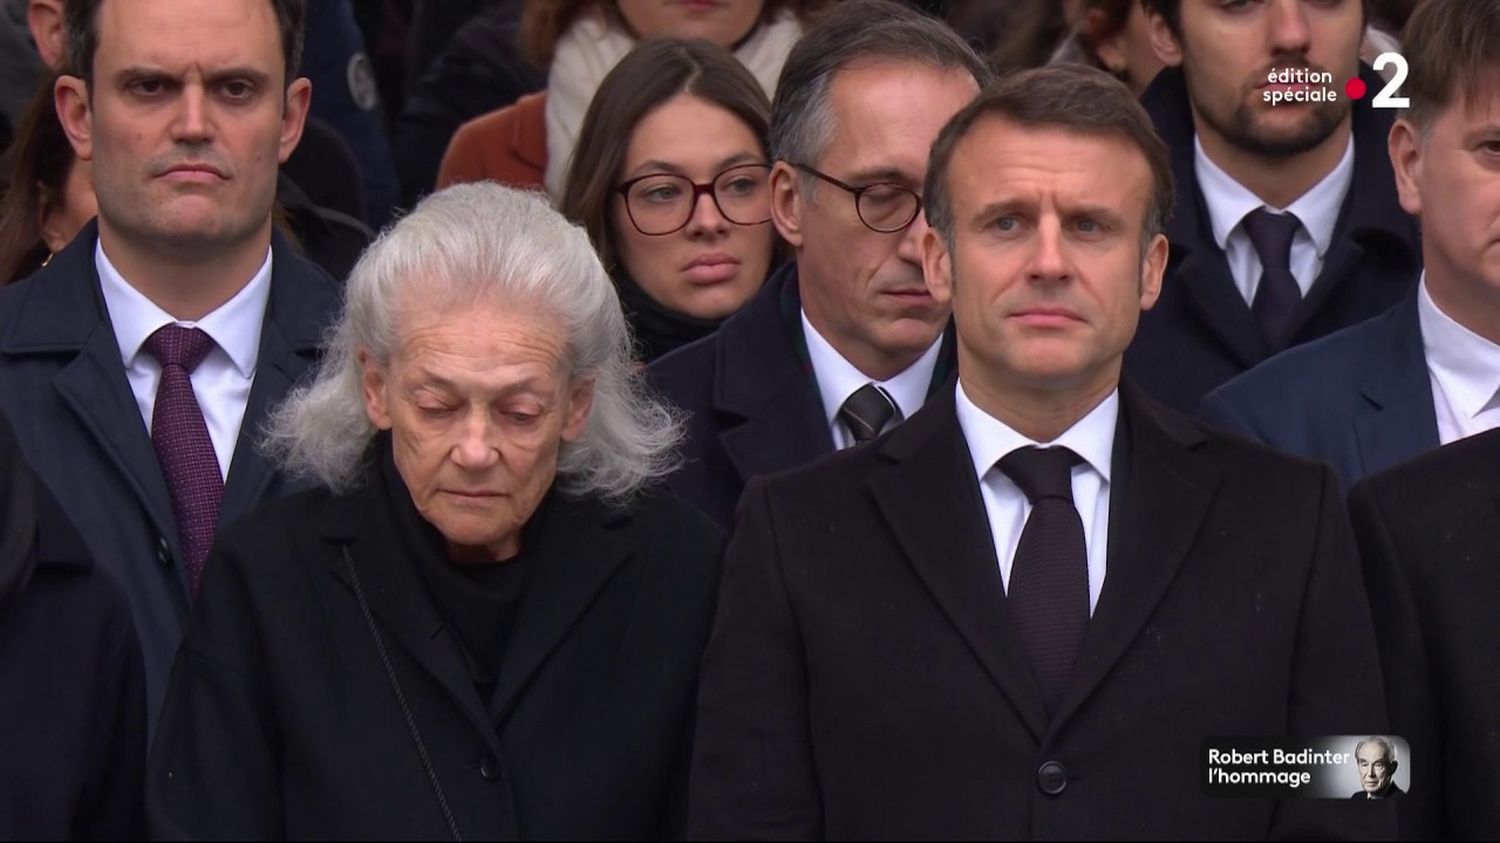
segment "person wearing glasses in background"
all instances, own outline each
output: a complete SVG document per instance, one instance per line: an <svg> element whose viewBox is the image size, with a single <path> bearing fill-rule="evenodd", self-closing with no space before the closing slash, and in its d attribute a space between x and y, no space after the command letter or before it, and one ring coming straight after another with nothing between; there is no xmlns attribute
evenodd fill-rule
<svg viewBox="0 0 1500 843"><path fill-rule="evenodd" d="M947 307L931 298L923 278L919 242L927 229L920 196L929 148L944 123L975 96L990 73L975 52L941 22L887 0L848 0L833 7L793 48L777 86L770 126L772 220L795 254L795 262L773 274L759 294L711 336L654 361L647 373L664 397L689 413L684 465L670 480L673 489L728 528L744 484L754 476L800 466L826 454L870 439L914 413L952 371L953 347Z"/></svg>
<svg viewBox="0 0 1500 843"><path fill-rule="evenodd" d="M566 217L584 226L617 287L642 360L647 361L713 332L724 319L738 310L762 287L776 251L776 233L770 222L769 164L765 144L770 104L754 77L727 51L706 41L661 40L646 43L629 54L605 79L587 113L560 207Z"/></svg>

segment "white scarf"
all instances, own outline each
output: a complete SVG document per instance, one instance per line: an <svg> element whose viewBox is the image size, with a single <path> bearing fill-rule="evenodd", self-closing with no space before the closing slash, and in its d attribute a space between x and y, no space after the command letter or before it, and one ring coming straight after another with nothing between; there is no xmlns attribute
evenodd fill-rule
<svg viewBox="0 0 1500 843"><path fill-rule="evenodd" d="M558 40L549 74L545 106L547 150L545 185L554 202L560 201L567 172L586 110L603 79L638 42L622 29L601 4L584 11ZM759 82L769 97L773 96L776 82L789 51L802 32L802 24L790 10L784 10L771 21L757 26L754 32L733 53Z"/></svg>

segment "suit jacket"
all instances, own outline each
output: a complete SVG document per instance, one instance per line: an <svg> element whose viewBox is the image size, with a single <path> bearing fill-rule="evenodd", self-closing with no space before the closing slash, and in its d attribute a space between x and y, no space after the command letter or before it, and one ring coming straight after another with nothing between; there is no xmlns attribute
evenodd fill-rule
<svg viewBox="0 0 1500 843"><path fill-rule="evenodd" d="M1395 799L1404 796L1404 791L1393 782L1388 788L1383 798L1388 798ZM1351 795L1350 799L1365 799L1369 798L1367 793L1362 790Z"/></svg>
<svg viewBox="0 0 1500 843"><path fill-rule="evenodd" d="M1182 70L1169 68L1156 78L1141 99L1170 150L1178 206L1167 226L1171 254L1162 293L1154 308L1144 313L1125 362L1128 373L1153 397L1184 412L1193 412L1208 392L1274 354L1250 308L1236 286L1223 253L1214 240L1209 215L1194 169L1194 128ZM1322 270L1297 310L1290 345L1299 344L1384 313L1404 297L1416 281L1421 260L1417 223L1400 208L1385 142L1393 117L1361 100L1353 106L1354 172ZM1372 91L1381 89L1385 81L1366 67L1361 74Z"/></svg>
<svg viewBox="0 0 1500 843"><path fill-rule="evenodd" d="M704 663L691 809L693 834L710 838L1207 838L1379 836L1390 831L1391 815L1342 800L1215 799L1205 795L1198 780L1204 740L1214 736L1282 736L1363 732L1387 721L1380 695L1363 692L1380 681L1374 636L1340 496L1331 472L1208 430L1158 407L1124 384L1114 464L1107 575L1068 689L1049 721L1038 684L1010 620L978 483L949 393L873 444L847 451L802 470L751 482L726 557L720 608Z"/></svg>
<svg viewBox="0 0 1500 843"><path fill-rule="evenodd" d="M747 481L756 476L797 467L834 452L834 444L802 332L796 263L790 263L771 275L756 296L743 309L725 321L715 333L657 359L647 369L647 378L662 396L688 413L683 466L669 481L674 491L697 506L727 530L733 525L735 506ZM945 334L928 395L948 381L957 355L952 328Z"/></svg>
<svg viewBox="0 0 1500 843"><path fill-rule="evenodd" d="M1494 529L1500 518L1500 431L1491 431L1456 442L1355 485L1350 497L1351 512L1362 556L1384 669L1392 732L1408 739L1410 780L1398 812L1402 836L1409 839L1460 838L1492 839L1500 835L1500 655L1500 619L1494 608L1500 597L1500 548Z"/></svg>
<svg viewBox="0 0 1500 843"><path fill-rule="evenodd" d="M1439 436L1419 320L1416 289L1388 313L1275 356L1206 396L1199 414L1206 421L1285 452L1332 465L1346 490L1355 482L1439 446Z"/></svg>
<svg viewBox="0 0 1500 843"><path fill-rule="evenodd" d="M547 157L545 111L546 91L523 95L513 104L472 119L460 126L449 144L438 171L437 184L438 189L458 183L492 180L522 188L543 186Z"/></svg>
<svg viewBox="0 0 1500 843"><path fill-rule="evenodd" d="M0 416L0 713L0 839L134 839L144 834L142 799L146 751L144 675L129 609L119 589L93 563L77 533L57 503L26 466L8 426Z"/></svg>
<svg viewBox="0 0 1500 843"><path fill-rule="evenodd" d="M481 700L456 639L445 625L415 562L378 528L391 511L386 496L369 484L343 496L316 489L267 506L224 534L204 577L200 605L179 656L148 771L148 818L153 834L163 839L447 839L451 835L370 629L376 628L457 827L464 839L655 839L681 829L699 660L710 628L719 578L722 534L686 504L656 493L623 510L554 494L522 549L530 569L491 699ZM355 588L368 596L369 620L363 614Z"/></svg>
<svg viewBox="0 0 1500 843"><path fill-rule="evenodd" d="M92 558L123 587L135 618L145 662L149 722L153 724L190 607L178 531L167 486L125 372L101 293L94 258L97 229L92 222L45 269L0 291L0 406L9 418L31 463L86 540ZM255 442L270 409L280 401L316 359L322 330L337 306L339 290L326 274L294 253L284 238L273 238L273 273L256 371L223 494L219 522L224 525L263 500L283 493L287 485L256 451Z"/></svg>

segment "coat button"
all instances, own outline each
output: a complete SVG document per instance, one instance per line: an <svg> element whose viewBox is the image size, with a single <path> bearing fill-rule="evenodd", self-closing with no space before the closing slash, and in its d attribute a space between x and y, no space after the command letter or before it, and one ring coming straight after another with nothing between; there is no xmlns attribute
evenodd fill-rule
<svg viewBox="0 0 1500 843"><path fill-rule="evenodd" d="M159 537L157 543L156 554L159 562L164 565L171 566L171 560L170 547L166 537Z"/></svg>
<svg viewBox="0 0 1500 843"><path fill-rule="evenodd" d="M492 782L497 780L500 775L499 765L495 757L491 754L487 754L481 759L479 771L483 779Z"/></svg>
<svg viewBox="0 0 1500 843"><path fill-rule="evenodd" d="M1054 761L1048 761L1041 765L1037 774L1037 783L1040 790L1050 796L1057 796L1064 790L1067 784L1067 777L1065 768L1059 763Z"/></svg>

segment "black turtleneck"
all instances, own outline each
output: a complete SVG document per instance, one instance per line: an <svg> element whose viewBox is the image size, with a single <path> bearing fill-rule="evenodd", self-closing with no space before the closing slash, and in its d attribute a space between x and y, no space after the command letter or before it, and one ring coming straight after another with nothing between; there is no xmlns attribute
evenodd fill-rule
<svg viewBox="0 0 1500 843"><path fill-rule="evenodd" d="M616 271L613 276L630 326L640 348L640 360L647 363L679 347L706 336L716 330L723 320L700 319L671 309L656 301L622 271Z"/></svg>

